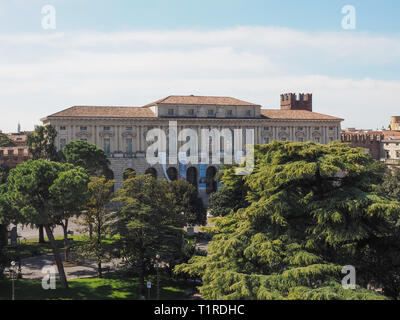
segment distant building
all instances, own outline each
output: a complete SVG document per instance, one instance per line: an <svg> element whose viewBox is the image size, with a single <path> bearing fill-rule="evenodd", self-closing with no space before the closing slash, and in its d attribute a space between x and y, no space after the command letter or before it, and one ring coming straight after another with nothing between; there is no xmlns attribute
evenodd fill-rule
<svg viewBox="0 0 400 320"><path fill-rule="evenodd" d="M357 130L350 128L342 132L341 138L342 142L350 143L350 146L363 148L366 152L370 154L372 158L383 162L388 165L396 165L400 163L400 131L392 130L370 131L372 130Z"/></svg>
<svg viewBox="0 0 400 320"><path fill-rule="evenodd" d="M146 162L145 155L148 145L146 134L152 128L168 129L169 121L177 121L177 131L185 129L192 129L200 135L200 131L204 129L209 130L215 129L220 130L250 129L254 130L256 144L268 144L274 140L303 142L312 141L325 144L340 139L341 125L343 119L336 117L313 112L312 99L312 94L297 94L290 93L280 95L280 109L262 109L260 105L229 97L193 96L170 96L153 102L141 107L81 106L75 106L48 116L42 120L45 125L49 124L54 125L58 133L56 145L59 150L69 142L75 140L86 140L105 150L109 157L117 188L121 187L125 170L135 170L138 174L149 173L162 178L165 174L159 164L152 167ZM183 165L169 163L166 168L168 176L173 180L181 178L186 180L208 193L215 191L214 177L217 170L216 166L211 164L205 166L190 163ZM244 149L245 139L239 147Z"/></svg>
<svg viewBox="0 0 400 320"><path fill-rule="evenodd" d="M391 130L400 131L400 116L393 116L391 117L390 128Z"/></svg>
<svg viewBox="0 0 400 320"><path fill-rule="evenodd" d="M26 145L26 140L28 132L22 132L20 129L20 125L18 125L19 132L15 133L3 133L14 142L15 146L11 147L0 147L0 165L9 167L10 168L15 168L19 164L29 159L28 149Z"/></svg>

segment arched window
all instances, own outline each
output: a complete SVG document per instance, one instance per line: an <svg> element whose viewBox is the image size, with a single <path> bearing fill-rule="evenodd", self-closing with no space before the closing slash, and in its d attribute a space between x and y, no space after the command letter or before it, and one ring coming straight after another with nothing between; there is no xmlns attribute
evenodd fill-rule
<svg viewBox="0 0 400 320"><path fill-rule="evenodd" d="M156 169L152 168L148 168L145 172L145 174L150 174L155 178L157 178L157 173Z"/></svg>
<svg viewBox="0 0 400 320"><path fill-rule="evenodd" d="M195 167L191 167L187 169L187 181L193 185L197 188L198 186L197 169Z"/></svg>
<svg viewBox="0 0 400 320"><path fill-rule="evenodd" d="M171 167L167 169L167 174L170 180L173 181L174 181L178 179L178 173L176 168L175 167Z"/></svg>

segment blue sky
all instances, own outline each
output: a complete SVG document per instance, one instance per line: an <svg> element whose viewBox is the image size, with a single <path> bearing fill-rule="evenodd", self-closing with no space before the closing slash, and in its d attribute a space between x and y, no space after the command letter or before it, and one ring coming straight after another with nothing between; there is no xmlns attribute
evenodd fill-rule
<svg viewBox="0 0 400 320"><path fill-rule="evenodd" d="M0 0L0 111L7 110L7 117L0 117L0 131L14 131L19 120L23 128L30 129L43 117L71 105L141 105L169 94L229 95L259 103L266 107L277 107L281 92L314 92L314 111L346 118L343 127L353 126L376 129L388 124L390 115L400 115L397 94L400 89L400 0L359 0L355 1L319 0L283 0L279 1L245 0L151 0L143 1L121 0ZM42 17L41 8L49 3L56 9L56 30L44 30L41 25ZM356 8L356 30L343 30L341 23L344 16L341 11L346 4Z"/></svg>
<svg viewBox="0 0 400 320"><path fill-rule="evenodd" d="M145 0L140 1L130 0L19 0L0 0L2 20L0 22L1 29L10 32L32 32L41 30L38 18L42 6L46 4L53 4L58 10L58 28L64 31L81 30L85 29L107 31L129 30L133 28L215 28L230 27L240 25L259 25L277 26L310 31L341 31L340 22L342 18L341 9L344 5L354 5L357 10L357 31L363 31L393 33L398 33L400 29L399 13L400 9L400 0L355 0L349 1L327 0L282 0L278 1L264 0Z"/></svg>

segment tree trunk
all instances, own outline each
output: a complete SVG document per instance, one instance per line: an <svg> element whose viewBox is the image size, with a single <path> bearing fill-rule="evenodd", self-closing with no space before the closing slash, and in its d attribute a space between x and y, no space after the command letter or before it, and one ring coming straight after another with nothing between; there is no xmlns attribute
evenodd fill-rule
<svg viewBox="0 0 400 320"><path fill-rule="evenodd" d="M65 250L64 253L64 257L65 261L69 261L69 254L70 248L68 238L68 219L65 219L65 223L61 223L62 229L63 227L64 242L64 246Z"/></svg>
<svg viewBox="0 0 400 320"><path fill-rule="evenodd" d="M44 234L44 227L43 225L39 225L39 243L45 243Z"/></svg>
<svg viewBox="0 0 400 320"><path fill-rule="evenodd" d="M140 290L140 294L143 296L145 296L146 292L145 291L144 276L144 272L143 267L141 267L139 273L139 280Z"/></svg>
<svg viewBox="0 0 400 320"><path fill-rule="evenodd" d="M89 236L90 240L92 240L93 234L93 226L90 222L89 225Z"/></svg>
<svg viewBox="0 0 400 320"><path fill-rule="evenodd" d="M102 266L101 262L98 262L98 277L101 278L102 278Z"/></svg>
<svg viewBox="0 0 400 320"><path fill-rule="evenodd" d="M45 225L44 227L46 230L47 235L50 242L50 244L53 250L53 254L57 265L58 271L60 277L61 285L62 288L67 289L68 285L64 269L61 258L60 253L56 245L56 244L53 233L49 225Z"/></svg>

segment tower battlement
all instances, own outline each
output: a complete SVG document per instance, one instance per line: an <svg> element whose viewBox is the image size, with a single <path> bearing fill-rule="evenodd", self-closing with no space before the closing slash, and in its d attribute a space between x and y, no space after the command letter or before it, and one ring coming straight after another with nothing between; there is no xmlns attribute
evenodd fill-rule
<svg viewBox="0 0 400 320"><path fill-rule="evenodd" d="M313 112L312 111L312 94L308 93L307 94L301 93L300 92L298 96L294 93L288 93L284 94L281 94L281 99L280 103L281 107L281 110L305 110Z"/></svg>

